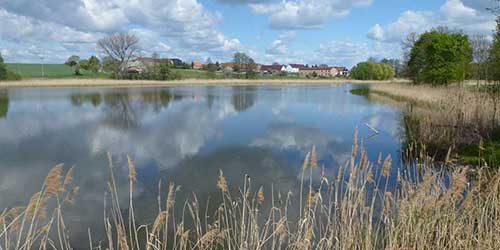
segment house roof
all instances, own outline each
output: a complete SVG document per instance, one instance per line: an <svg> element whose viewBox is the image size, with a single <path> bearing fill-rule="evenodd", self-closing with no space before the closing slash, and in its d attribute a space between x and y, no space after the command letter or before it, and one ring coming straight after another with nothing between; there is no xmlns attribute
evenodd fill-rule
<svg viewBox="0 0 500 250"><path fill-rule="evenodd" d="M194 66L204 66L202 65L204 64L199 61L194 61L192 62Z"/></svg>
<svg viewBox="0 0 500 250"><path fill-rule="evenodd" d="M300 70L305 71L311 71L326 70L330 71L331 70L335 68L333 67L303 67L305 68L301 68Z"/></svg>
<svg viewBox="0 0 500 250"><path fill-rule="evenodd" d="M292 68L296 68L300 70L308 67L304 66L306 65L300 64L289 64Z"/></svg>
<svg viewBox="0 0 500 250"><path fill-rule="evenodd" d="M261 70L263 71L267 71L278 70L278 71L282 69L283 65L275 64L271 65L261 65Z"/></svg>

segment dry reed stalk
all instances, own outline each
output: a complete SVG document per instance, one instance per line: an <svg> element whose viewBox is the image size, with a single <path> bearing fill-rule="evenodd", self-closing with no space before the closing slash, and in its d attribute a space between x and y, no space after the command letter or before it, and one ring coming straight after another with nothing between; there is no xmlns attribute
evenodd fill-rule
<svg viewBox="0 0 500 250"><path fill-rule="evenodd" d="M243 190L237 198L231 195L224 175L220 171L217 187L222 192L222 202L212 215L206 208L204 217L200 217L199 206L196 198L184 202L183 212L178 223L174 223L175 194L177 190L174 184L169 184L165 211L160 210L153 223L141 225L128 233L118 206L115 187L110 182L111 204L105 212L106 248L112 250L141 249L134 238L140 228L146 233L146 239L140 239L143 248L152 250L169 249L175 250L228 249L255 249L259 250L276 249L450 249L500 249L499 235L500 207L500 173L481 169L473 172L467 169L450 172L442 172L425 165L420 166L421 178L415 179L408 175L405 168L398 169L398 184L393 187L379 181L391 173L392 158L388 156L377 165L369 162L363 149L358 148L353 167L351 160L340 166L335 180L329 181L329 176L322 171L319 186L311 186L304 205L308 210L299 217L290 205L294 202L290 191L284 199L279 192L275 201L273 188L270 200L264 199L264 188L260 187L254 192L249 178L245 177ZM71 249L62 212L54 210L55 217L49 218L61 233L59 246L55 246L54 241L49 234L51 223L34 224L30 239L21 236L20 227L15 230L13 222L23 217L26 209L4 210L0 215L0 246L4 249L16 249L25 250L39 243L43 245L42 249ZM43 191L33 196L29 210L35 209L43 196ZM319 174L311 171L312 167L308 166L310 176ZM271 205L268 211L263 211L267 204ZM20 236L21 241L17 249L16 242ZM373 172L374 168L381 168L380 172ZM185 219L185 214L190 215L190 220ZM310 152L307 162L311 164ZM302 204L296 204L302 211ZM445 184L451 179L450 186ZM169 224L176 225L168 229ZM248 193L255 193L252 198Z"/></svg>

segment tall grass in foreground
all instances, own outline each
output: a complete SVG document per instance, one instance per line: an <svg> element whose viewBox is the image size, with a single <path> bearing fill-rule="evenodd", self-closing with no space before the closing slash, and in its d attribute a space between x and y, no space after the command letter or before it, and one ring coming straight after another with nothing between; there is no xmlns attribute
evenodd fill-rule
<svg viewBox="0 0 500 250"><path fill-rule="evenodd" d="M150 204L158 207L157 217L148 224L137 225L135 220L133 194L136 177L134 162L129 157L129 204L119 204L113 171L114 165L110 155L109 160L110 173L109 186L110 194L104 215L106 235L102 243L96 245L89 230L89 249L150 250L183 249L357 249L500 249L500 173L482 169L473 172L465 168L448 174L429 168L430 162L419 163L415 168L392 169L392 157L379 155L377 162L370 162L365 151L357 145L355 139L350 160L340 168L336 176L327 176L319 169L315 147L308 153L301 168L301 193L283 193L252 186L252 178L244 176L239 195L230 194L223 171L219 173L218 182L213 184L219 189L221 201L216 211L209 211L207 207L201 207L195 195L186 201L178 202L175 197L179 187L170 183L164 195L158 195L158 204ZM57 166L49 174L41 191L32 198L27 207L5 210L0 217L0 249L71 249L71 241L67 238L69 228L65 227L62 211L63 206L70 203L74 188L70 172L63 178L61 166ZM48 199L56 200L54 209L45 217ZM391 173L398 184L393 188L388 183ZM299 216L292 216L291 209L300 209ZM271 209L263 210L267 202ZM182 214L175 214L178 206Z"/></svg>

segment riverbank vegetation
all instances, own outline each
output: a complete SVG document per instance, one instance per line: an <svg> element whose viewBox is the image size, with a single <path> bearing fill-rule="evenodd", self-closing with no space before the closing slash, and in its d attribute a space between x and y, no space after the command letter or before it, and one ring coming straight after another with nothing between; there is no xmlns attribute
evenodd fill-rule
<svg viewBox="0 0 500 250"><path fill-rule="evenodd" d="M11 81L20 80L21 78L19 75L9 69L4 62L2 55L0 53L0 81L6 80Z"/></svg>
<svg viewBox="0 0 500 250"><path fill-rule="evenodd" d="M475 79L479 85L481 79L485 82L496 82L500 81L500 16L496 20L497 26L491 42L484 36L477 35L470 37L459 31L451 30L445 27L441 27L425 32L422 35L410 34L403 44L405 58L406 76L411 79L416 84L447 85L453 83L462 83L467 79Z"/></svg>
<svg viewBox="0 0 500 250"><path fill-rule="evenodd" d="M148 221L138 222L134 211L134 188L137 184L137 173L133 160L128 157L129 181L128 193L116 189L113 158L109 154L109 195L106 199L104 218L105 235L93 235L93 228L88 229L89 249L430 249L499 249L500 197L500 174L482 168L472 171L466 168L446 173L431 167L433 163L427 158L407 167L394 168L391 156L379 156L377 162L369 162L365 152L354 139L351 158L332 175L327 175L318 165L315 147L306 155L300 171L300 193L282 193L253 186L252 176L244 176L240 192L232 192L222 171L212 185L219 190L218 197L212 197L212 206L203 207L194 194L185 201L177 197L179 189L190 189L172 184L159 187L158 203L150 205L157 208L157 214ZM40 191L33 196L26 206L6 209L0 215L0 246L4 249L72 249L74 243L69 235L71 228L66 224L64 211L67 206L78 205L78 185L74 182L73 168L68 170L59 164L50 171ZM120 203L126 195L128 201Z"/></svg>
<svg viewBox="0 0 500 250"><path fill-rule="evenodd" d="M382 62L377 62L373 60L368 60L370 61L358 63L351 71L350 74L351 78L359 80L389 80L394 78L396 74L394 68L389 64Z"/></svg>
<svg viewBox="0 0 500 250"><path fill-rule="evenodd" d="M419 149L420 145L425 145L429 155L439 160L444 160L448 154L459 154L457 158L463 163L477 166L484 159L489 166L499 166L500 162L498 142L500 137L500 96L495 93L478 91L474 88L467 88L459 85L438 87L427 85L387 84L371 84L353 92L353 94L362 94L370 97L379 96L386 97L404 104L405 118L404 122L407 142L409 146L415 150Z"/></svg>

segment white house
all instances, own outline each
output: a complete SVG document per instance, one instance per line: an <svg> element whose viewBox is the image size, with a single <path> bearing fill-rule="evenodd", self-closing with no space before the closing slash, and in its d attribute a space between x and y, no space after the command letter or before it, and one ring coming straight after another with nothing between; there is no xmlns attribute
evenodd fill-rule
<svg viewBox="0 0 500 250"><path fill-rule="evenodd" d="M287 64L289 65L283 65L281 71L284 72L288 73L289 74L298 74L299 72L299 68L293 67L294 66Z"/></svg>

